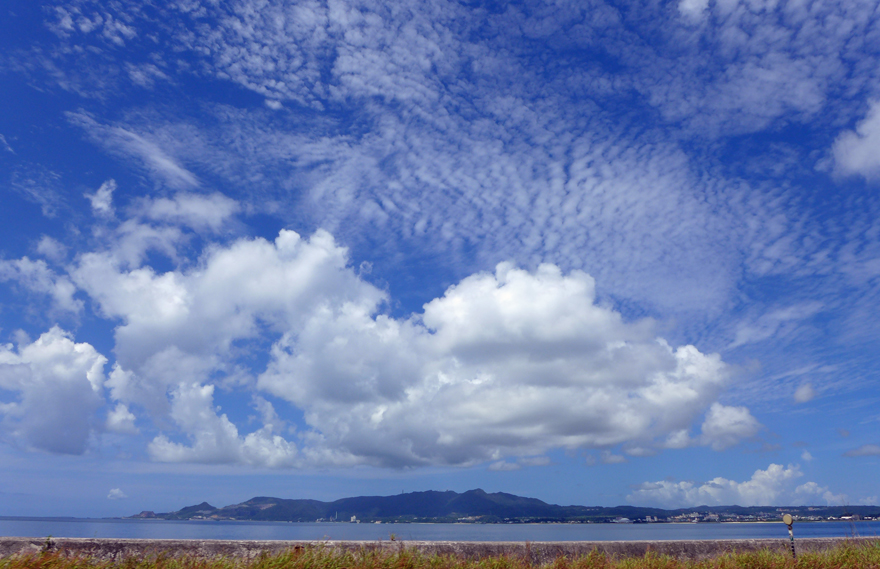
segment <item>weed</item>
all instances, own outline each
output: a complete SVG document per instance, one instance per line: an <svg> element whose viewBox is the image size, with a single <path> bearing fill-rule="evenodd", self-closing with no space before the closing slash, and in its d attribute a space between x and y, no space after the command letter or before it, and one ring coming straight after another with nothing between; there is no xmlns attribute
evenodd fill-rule
<svg viewBox="0 0 880 569"><path fill-rule="evenodd" d="M0 569L534 569L531 555L522 557L496 556L473 560L463 559L448 555L428 555L403 546L393 551L365 547L351 552L320 544L314 546L298 547L279 554L262 554L253 559L226 557L209 558L190 555L175 555L167 553L140 557L134 556L111 560L65 554L56 548L43 548L40 553L0 558ZM701 561L691 561L650 552L641 557L627 558L610 557L596 550L576 558L560 557L541 569L880 569L880 540L865 543L847 542L838 547L821 552L804 552L796 561L783 552L760 551L743 553L732 553Z"/></svg>

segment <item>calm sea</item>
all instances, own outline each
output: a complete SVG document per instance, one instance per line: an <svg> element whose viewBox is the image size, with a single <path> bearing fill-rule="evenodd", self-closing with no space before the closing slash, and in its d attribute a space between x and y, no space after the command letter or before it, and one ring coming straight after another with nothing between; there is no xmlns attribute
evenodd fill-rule
<svg viewBox="0 0 880 569"><path fill-rule="evenodd" d="M132 538L157 539L308 540L389 540L392 534L399 540L454 541L599 541L623 540L698 540L764 538L788 539L787 527L782 523L617 524L382 524L191 521L97 519L19 518L0 517L0 536L37 537ZM795 538L822 537L880 536L880 521L855 522L813 522L795 523Z"/></svg>

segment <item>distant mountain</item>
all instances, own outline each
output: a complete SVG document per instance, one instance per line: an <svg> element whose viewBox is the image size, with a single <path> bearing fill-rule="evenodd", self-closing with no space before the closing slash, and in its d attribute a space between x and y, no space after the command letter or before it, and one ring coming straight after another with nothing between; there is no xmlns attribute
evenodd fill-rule
<svg viewBox="0 0 880 569"><path fill-rule="evenodd" d="M776 507L705 506L674 510L628 506L606 507L564 506L548 504L540 500L503 493L488 493L478 488L462 493L433 491L407 493L390 496L368 496L345 498L331 502L303 499L285 499L269 497L256 497L242 503L217 508L205 502L168 513L143 512L133 517L175 520L207 519L222 520L252 520L301 522L321 520L326 521L349 521L354 515L358 521L431 521L435 522L464 521L483 523L648 521L700 521L774 519L782 516ZM785 508L786 512L805 518L854 515L862 517L880 516L880 507L867 506L817 508L797 507Z"/></svg>

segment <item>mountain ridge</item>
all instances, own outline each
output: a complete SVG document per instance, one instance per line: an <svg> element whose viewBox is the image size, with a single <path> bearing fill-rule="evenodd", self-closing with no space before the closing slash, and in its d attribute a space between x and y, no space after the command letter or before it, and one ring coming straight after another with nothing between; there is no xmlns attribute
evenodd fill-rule
<svg viewBox="0 0 880 569"><path fill-rule="evenodd" d="M623 521L744 521L777 519L783 510L801 519L826 519L830 517L856 516L861 518L880 517L880 506L786 507L703 506L670 510L659 508L632 506L609 507L549 504L541 500L501 492L487 493L482 488L461 492L432 490L385 496L363 496L344 498L330 502L308 499L292 499L258 496L243 502L219 508L205 502L166 513L143 512L131 517L173 520L242 520L299 522L334 521L393 522L457 522L492 523L555 522L581 523Z"/></svg>

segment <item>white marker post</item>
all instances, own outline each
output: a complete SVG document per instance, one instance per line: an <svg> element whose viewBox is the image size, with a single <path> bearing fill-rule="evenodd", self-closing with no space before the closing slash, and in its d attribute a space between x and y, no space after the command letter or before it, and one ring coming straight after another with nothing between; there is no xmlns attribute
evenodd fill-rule
<svg viewBox="0 0 880 569"><path fill-rule="evenodd" d="M795 545L793 535L793 526L792 528L793 519L790 514L783 514L783 521L787 526L790 538L790 545L793 558L796 559Z"/></svg>

